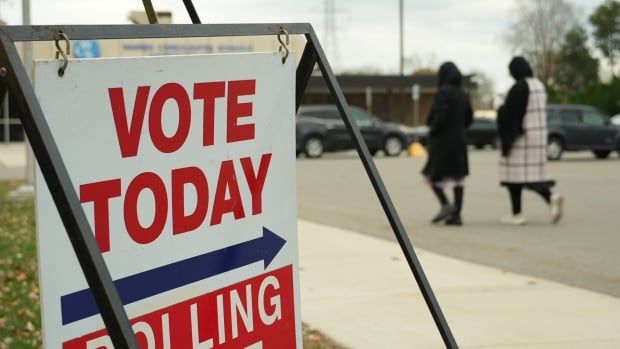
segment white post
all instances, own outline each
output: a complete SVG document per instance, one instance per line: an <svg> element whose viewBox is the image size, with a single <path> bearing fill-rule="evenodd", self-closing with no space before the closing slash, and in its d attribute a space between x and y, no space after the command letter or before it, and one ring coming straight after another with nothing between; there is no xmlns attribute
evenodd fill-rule
<svg viewBox="0 0 620 349"><path fill-rule="evenodd" d="M412 98L414 105L414 126L418 125L420 121L419 109L420 91L420 86L419 84L415 84L413 85L412 86Z"/></svg>
<svg viewBox="0 0 620 349"><path fill-rule="evenodd" d="M10 139L10 134L9 103L9 95L8 90L5 94L3 103L3 107L4 133L4 141L8 146Z"/></svg>
<svg viewBox="0 0 620 349"><path fill-rule="evenodd" d="M372 114L372 87L368 86L367 86L365 90L365 94L366 110L370 113Z"/></svg>

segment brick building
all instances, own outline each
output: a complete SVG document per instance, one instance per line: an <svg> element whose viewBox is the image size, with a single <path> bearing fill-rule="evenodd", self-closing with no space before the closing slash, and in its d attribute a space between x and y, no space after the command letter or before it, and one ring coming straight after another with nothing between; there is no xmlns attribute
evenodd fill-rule
<svg viewBox="0 0 620 349"><path fill-rule="evenodd" d="M425 123L429 111L434 97L437 92L437 75L432 72L403 76L395 75L338 75L337 78L349 104L365 109L385 121L392 121L408 125L417 125ZM311 78L302 104L331 104L335 102L328 89L323 79L319 74ZM470 76L464 76L464 85L466 90L471 91L476 87ZM419 99L417 108L412 97L413 85L419 85Z"/></svg>

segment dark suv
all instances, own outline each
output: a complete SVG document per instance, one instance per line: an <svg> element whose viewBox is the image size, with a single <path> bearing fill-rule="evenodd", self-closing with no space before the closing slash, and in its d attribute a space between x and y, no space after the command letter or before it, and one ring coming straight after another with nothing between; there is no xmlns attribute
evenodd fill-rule
<svg viewBox="0 0 620 349"><path fill-rule="evenodd" d="M325 152L350 149L354 148L353 142L337 108L335 105L301 105L298 111L296 121L296 148L297 154L303 153L312 158L320 157ZM398 156L414 139L410 128L400 124L381 121L371 114L357 107L350 107L352 117L359 128L372 155L381 150L388 156Z"/></svg>
<svg viewBox="0 0 620 349"><path fill-rule="evenodd" d="M597 158L607 158L611 152L616 150L620 152L620 129L611 124L608 116L607 116L594 107L582 105L562 105L548 104L548 147L547 152L549 160L559 160L564 151L591 150Z"/></svg>
<svg viewBox="0 0 620 349"><path fill-rule="evenodd" d="M466 136L467 144L474 145L476 149L481 149L488 145L495 149L499 147L500 142L497 129L496 120L484 117L478 117L474 116L473 122L466 131Z"/></svg>

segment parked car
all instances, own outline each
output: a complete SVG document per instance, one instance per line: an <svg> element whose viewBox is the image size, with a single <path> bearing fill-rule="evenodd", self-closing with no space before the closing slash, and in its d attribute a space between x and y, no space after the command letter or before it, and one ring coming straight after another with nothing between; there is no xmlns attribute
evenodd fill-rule
<svg viewBox="0 0 620 349"><path fill-rule="evenodd" d="M500 142L497 129L496 120L484 117L474 117L473 121L467 131L466 135L467 143L474 146L478 149L481 149L488 145L495 149L499 147Z"/></svg>
<svg viewBox="0 0 620 349"><path fill-rule="evenodd" d="M594 107L583 105L567 105L549 104L547 108L548 126L548 136L547 155L549 160L560 160L564 151L591 150L597 158L607 158L612 151L620 151L620 126L614 123L620 123L620 116L616 116L611 120L604 114ZM484 118L475 117L467 133L468 144L472 144L478 148L490 145L495 148L500 144L495 120ZM428 127L422 126L414 128L415 139L423 144L426 144L428 133Z"/></svg>
<svg viewBox="0 0 620 349"><path fill-rule="evenodd" d="M301 105L298 111L296 121L296 154L305 153L307 157L316 158L326 152L350 149L354 148L353 142L337 108L335 105ZM350 107L351 116L359 128L372 155L381 150L388 156L397 156L413 142L412 128L397 123L381 121L373 115L357 107Z"/></svg>
<svg viewBox="0 0 620 349"><path fill-rule="evenodd" d="M618 114L611 117L610 120L613 125L620 126L620 114Z"/></svg>
<svg viewBox="0 0 620 349"><path fill-rule="evenodd" d="M413 140L423 145L424 146L426 146L428 141L429 127L425 125L421 125L423 126L416 126L412 128Z"/></svg>
<svg viewBox="0 0 620 349"><path fill-rule="evenodd" d="M612 151L620 151L620 128L613 125L607 115L593 107L584 105L566 105L548 104L548 143L547 152L549 160L559 160L564 151L569 151L588 150L592 151L597 158L607 158Z"/></svg>
<svg viewBox="0 0 620 349"><path fill-rule="evenodd" d="M495 120L485 117L474 117L473 121L467 131L466 136L467 144L474 145L477 149L481 149L488 145L494 148L499 147L499 139ZM428 137L429 130L428 126L418 126L413 128L414 141L420 142L422 145L426 145Z"/></svg>

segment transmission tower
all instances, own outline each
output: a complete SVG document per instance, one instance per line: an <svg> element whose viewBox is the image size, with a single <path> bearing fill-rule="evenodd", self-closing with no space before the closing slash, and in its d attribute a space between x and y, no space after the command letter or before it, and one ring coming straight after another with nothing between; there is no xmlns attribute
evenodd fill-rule
<svg viewBox="0 0 620 349"><path fill-rule="evenodd" d="M335 0L324 0L324 41L326 50L326 54L329 56L333 66L336 66L338 58L337 29L336 26L336 14L337 12L335 4Z"/></svg>

